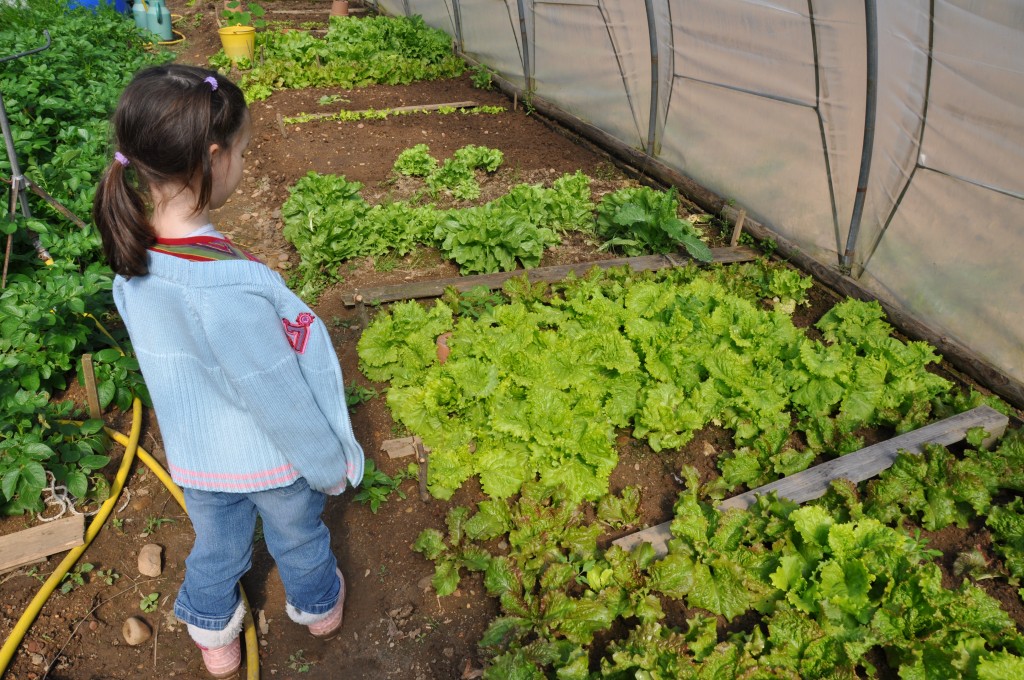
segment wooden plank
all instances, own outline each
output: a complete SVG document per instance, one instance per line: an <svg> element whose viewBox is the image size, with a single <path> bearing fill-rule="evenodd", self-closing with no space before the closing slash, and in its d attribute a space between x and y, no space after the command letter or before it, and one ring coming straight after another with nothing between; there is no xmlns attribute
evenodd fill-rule
<svg viewBox="0 0 1024 680"><path fill-rule="evenodd" d="M310 14L330 16L329 10L321 9L268 9L268 13L289 15L300 14ZM349 15L369 12L370 10L364 7L351 7L347 10Z"/></svg>
<svg viewBox="0 0 1024 680"><path fill-rule="evenodd" d="M384 109L370 109L354 111L329 112L314 114L305 114L300 117L305 121L310 121L333 118L339 115L339 113L347 113L363 115L373 113L377 113L390 115L410 112L431 111L447 108L459 109L466 108L471 108L479 106L479 102L470 100L447 103L403 106Z"/></svg>
<svg viewBox="0 0 1024 680"><path fill-rule="evenodd" d="M746 213L745 209L740 211L739 216L736 218L730 241L730 246L735 248L738 244L742 229L746 217Z"/></svg>
<svg viewBox="0 0 1024 680"><path fill-rule="evenodd" d="M531 283L539 281L552 282L562 281L570 272L582 276L595 267L603 269L627 265L635 271L654 271L691 262L688 258L678 259L663 255L644 256L603 260L506 272L420 281L393 285L360 289L342 297L345 306L352 306L358 303L372 304L428 297L439 297L449 285L462 292L481 285L493 289L499 288L509 279L526 274ZM758 256L756 252L746 247L730 248L712 248L713 262L722 264L750 261Z"/></svg>
<svg viewBox="0 0 1024 680"><path fill-rule="evenodd" d="M900 451L921 454L925 443L933 443L947 446L963 439L970 428L983 427L990 435L985 444L989 445L1004 434L1009 418L988 406L981 406L832 460L725 500L716 507L722 511L732 508L744 509L753 505L758 496L774 491L781 497L800 503L822 497L834 479L847 479L856 483L875 476L892 465ZM612 543L630 551L641 543L650 542L659 556L667 554L667 543L671 536L671 520L617 539Z"/></svg>
<svg viewBox="0 0 1024 680"><path fill-rule="evenodd" d="M83 355L81 359L86 392L89 409L90 418L94 419L98 419L102 417L102 413L99 400L92 357L92 354L87 353Z"/></svg>
<svg viewBox="0 0 1024 680"><path fill-rule="evenodd" d="M779 496L801 503L823 496L834 479L846 479L856 483L875 476L892 465L901 450L920 455L925 444L932 443L947 446L962 440L970 428L982 427L996 438L1002 435L1008 423L1008 417L987 406L982 406L826 462L726 500L719 505L719 509L746 508L754 504L757 496L776 491Z"/></svg>
<svg viewBox="0 0 1024 680"><path fill-rule="evenodd" d="M466 101L418 105L411 105L395 107L383 109L371 109L356 111L355 113L363 114L374 113L398 113L418 111L429 111L438 110L444 108L453 108L457 109L464 108L471 108L479 106L479 102L471 99Z"/></svg>
<svg viewBox="0 0 1024 680"><path fill-rule="evenodd" d="M411 436L409 437L386 440L381 445L381 450L387 453L390 459L405 457L417 454L417 443L423 444L418 436Z"/></svg>
<svg viewBox="0 0 1024 680"><path fill-rule="evenodd" d="M421 501L426 502L430 501L430 495L428 489L428 451L418 436L416 438L415 449L417 458L418 468L418 484Z"/></svg>
<svg viewBox="0 0 1024 680"><path fill-rule="evenodd" d="M71 515L73 516L52 521L12 534L0 537L0 573L36 562L50 555L72 549L84 543L85 519L84 515Z"/></svg>

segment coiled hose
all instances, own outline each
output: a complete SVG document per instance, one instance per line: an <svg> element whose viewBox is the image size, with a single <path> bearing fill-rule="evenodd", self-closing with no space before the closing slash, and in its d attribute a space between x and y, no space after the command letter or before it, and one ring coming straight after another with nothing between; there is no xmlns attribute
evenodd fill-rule
<svg viewBox="0 0 1024 680"><path fill-rule="evenodd" d="M47 579L21 616L0 651L0 676L6 671L17 649L48 598L86 550L98 533L116 505L136 455L160 480L181 507L187 513L182 492L155 458L139 446L142 422L142 405L137 397L133 402L132 427L129 436L105 427L106 434L125 447L125 452L111 488L110 496L100 507L87 529L83 545L71 550ZM246 644L246 676L248 680L259 680L259 666L258 643L255 626L248 601L243 588L242 597L245 604L246 616L244 633Z"/></svg>

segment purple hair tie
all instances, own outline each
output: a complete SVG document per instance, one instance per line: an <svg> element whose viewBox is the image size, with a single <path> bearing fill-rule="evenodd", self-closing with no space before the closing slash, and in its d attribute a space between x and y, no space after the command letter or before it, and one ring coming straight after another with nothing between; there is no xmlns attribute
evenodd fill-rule
<svg viewBox="0 0 1024 680"><path fill-rule="evenodd" d="M217 79L213 76L209 76L204 79L204 82L208 83L211 87L212 92L218 90L218 83Z"/></svg>
<svg viewBox="0 0 1024 680"><path fill-rule="evenodd" d="M123 155L119 150L114 153L114 159L124 167L131 165L129 159Z"/></svg>

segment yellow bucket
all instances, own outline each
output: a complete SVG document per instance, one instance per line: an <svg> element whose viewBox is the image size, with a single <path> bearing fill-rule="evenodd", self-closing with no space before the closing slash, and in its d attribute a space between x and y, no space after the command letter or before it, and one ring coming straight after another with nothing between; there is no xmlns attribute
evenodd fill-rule
<svg viewBox="0 0 1024 680"><path fill-rule="evenodd" d="M219 34L225 54L233 60L244 58L254 62L255 48L255 28L250 26L227 26L219 29Z"/></svg>

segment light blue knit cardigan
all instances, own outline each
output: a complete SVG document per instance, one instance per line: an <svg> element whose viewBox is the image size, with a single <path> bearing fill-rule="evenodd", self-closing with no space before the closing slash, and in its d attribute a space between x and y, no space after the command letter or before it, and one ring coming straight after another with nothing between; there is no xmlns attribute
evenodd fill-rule
<svg viewBox="0 0 1024 680"><path fill-rule="evenodd" d="M113 287L114 301L126 325L155 408L173 480L180 486L213 491L248 492L286 486L302 476L312 488L329 493L341 493L348 482L356 486L363 476L364 454L354 435L345 402L342 372L326 327L285 284L281 277L260 262L237 260L193 262L175 256L149 252L149 274L128 279L116 276Z"/></svg>

